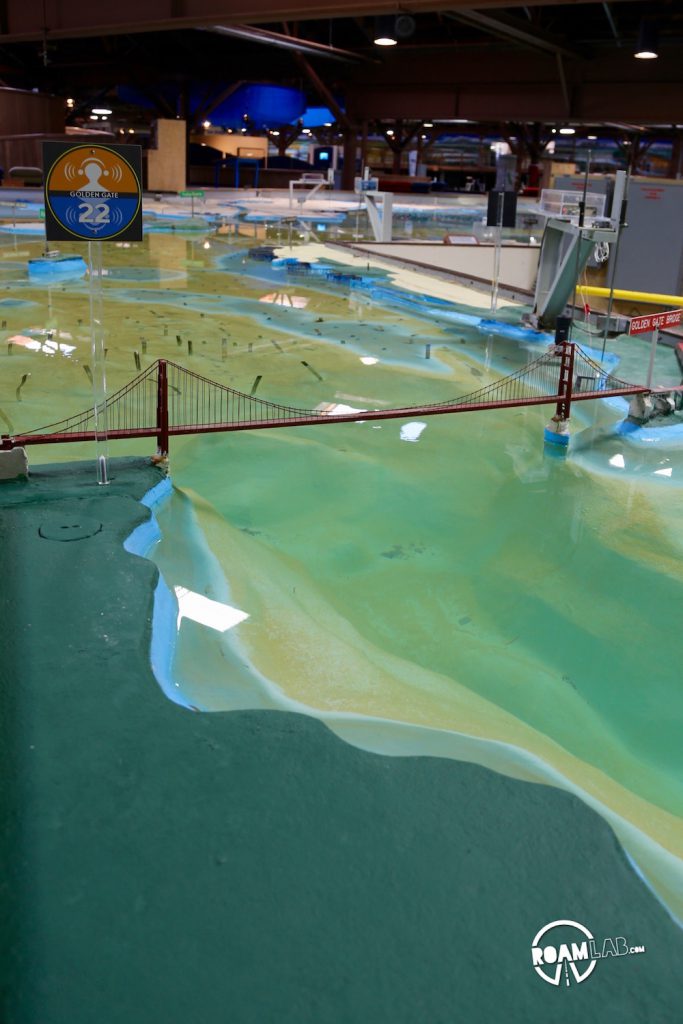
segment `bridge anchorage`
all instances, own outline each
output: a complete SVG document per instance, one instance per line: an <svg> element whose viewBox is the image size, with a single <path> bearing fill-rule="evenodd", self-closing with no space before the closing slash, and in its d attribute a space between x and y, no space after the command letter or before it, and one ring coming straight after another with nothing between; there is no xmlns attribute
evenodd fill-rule
<svg viewBox="0 0 683 1024"><path fill-rule="evenodd" d="M320 409L304 409L260 399L211 380L170 361L160 359L107 399L106 403L46 426L12 436L0 435L0 451L33 445L149 437L156 437L159 459L167 456L171 436L317 425L374 420L422 417L525 406L555 404L556 410L544 433L545 441L565 448L568 443L568 424L572 402L608 397L649 394L650 388L626 383L608 372L576 345L558 334L558 339L542 355L516 371L469 394L433 404L337 414Z"/></svg>

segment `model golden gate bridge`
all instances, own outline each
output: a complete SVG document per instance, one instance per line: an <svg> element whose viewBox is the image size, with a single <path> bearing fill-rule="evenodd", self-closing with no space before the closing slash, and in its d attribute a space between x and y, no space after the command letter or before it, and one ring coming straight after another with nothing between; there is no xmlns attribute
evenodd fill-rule
<svg viewBox="0 0 683 1024"><path fill-rule="evenodd" d="M160 455L167 455L171 436L405 418L433 416L524 406L556 404L555 422L562 425L569 419L572 402L649 393L650 388L625 382L609 373L575 344L565 340L552 344L547 352L518 370L478 390L443 402L386 409L336 413L318 409L305 409L264 400L213 381L171 361L159 359L101 405L43 427L13 436L1 435L0 450L30 445L79 442L92 440L155 437Z"/></svg>

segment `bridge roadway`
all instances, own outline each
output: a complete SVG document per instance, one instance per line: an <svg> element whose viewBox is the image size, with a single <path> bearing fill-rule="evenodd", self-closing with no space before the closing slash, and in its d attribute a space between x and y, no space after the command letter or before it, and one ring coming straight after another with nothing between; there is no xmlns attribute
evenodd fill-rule
<svg viewBox="0 0 683 1024"><path fill-rule="evenodd" d="M227 432L342 423L422 417L527 406L556 404L562 396L552 395L494 402L468 403L439 406L413 406L383 410L371 410L340 414L324 413L314 416L305 416L267 420L249 420L236 423L169 426L167 435L176 436L200 433ZM96 440L97 436L95 430L91 431L17 435L11 438L11 447L42 444L82 442ZM572 402L619 396L628 396L649 391L645 386L572 394ZM143 428L131 428L107 430L107 437L110 441L158 436L158 427L152 426ZM0 447L5 447L6 436L2 435Z"/></svg>
<svg viewBox="0 0 683 1024"><path fill-rule="evenodd" d="M340 413L301 409L272 402L237 391L169 361L158 360L107 400L106 415L92 408L37 430L0 437L0 448L5 450L20 446L90 441L106 435L110 440L156 437L161 452L166 453L170 436L423 417L539 405L556 405L556 418L568 420L571 402L649 393L652 388L627 383L610 374L572 342L563 342L552 346L544 354L507 376L453 401L378 410L354 410Z"/></svg>

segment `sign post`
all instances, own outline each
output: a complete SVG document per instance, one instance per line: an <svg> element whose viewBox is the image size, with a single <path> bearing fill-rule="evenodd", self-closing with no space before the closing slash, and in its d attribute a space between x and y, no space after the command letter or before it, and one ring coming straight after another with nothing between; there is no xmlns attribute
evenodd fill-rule
<svg viewBox="0 0 683 1024"><path fill-rule="evenodd" d="M43 152L46 241L88 241L91 359L97 475L98 484L108 484L107 417L107 396L104 339L102 276L102 242L107 240L142 241L142 221L141 150L139 146L125 145L75 144L56 142L43 142Z"/></svg>
<svg viewBox="0 0 683 1024"><path fill-rule="evenodd" d="M179 196L183 198L191 198L191 216L194 217L194 202L195 198L204 199L206 193L202 190L184 190L179 192Z"/></svg>
<svg viewBox="0 0 683 1024"><path fill-rule="evenodd" d="M680 325L683 318L683 309L676 309L657 314L652 314L631 318L629 326L628 336L642 334L651 334L652 338L646 386L650 389L652 382L657 344L660 329L668 327Z"/></svg>

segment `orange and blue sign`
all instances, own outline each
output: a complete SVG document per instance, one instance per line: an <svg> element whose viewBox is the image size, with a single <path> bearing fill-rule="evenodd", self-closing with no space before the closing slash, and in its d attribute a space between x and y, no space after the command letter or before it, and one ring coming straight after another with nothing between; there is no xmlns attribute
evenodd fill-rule
<svg viewBox="0 0 683 1024"><path fill-rule="evenodd" d="M141 148L133 145L74 144L57 142L43 142L43 151L46 237L47 241L86 240L142 241L142 227Z"/></svg>

